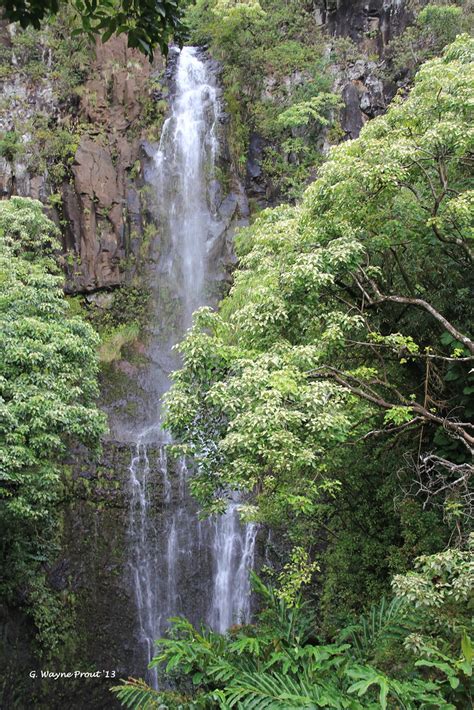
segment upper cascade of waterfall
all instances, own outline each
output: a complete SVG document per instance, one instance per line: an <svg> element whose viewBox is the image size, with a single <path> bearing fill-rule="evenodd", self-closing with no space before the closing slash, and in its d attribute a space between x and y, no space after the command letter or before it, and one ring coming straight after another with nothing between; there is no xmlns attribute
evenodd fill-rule
<svg viewBox="0 0 474 710"><path fill-rule="evenodd" d="M171 114L164 123L159 147L154 156L158 181L158 211L164 238L169 240L171 247L165 269L171 277L181 305L181 331L191 326L192 312L205 302L204 288L207 272L207 243L214 218L210 206L208 187L214 173L219 147L217 132L219 112L219 106L214 77L199 54L199 50L193 47L184 47L179 54L175 78L176 89Z"/></svg>

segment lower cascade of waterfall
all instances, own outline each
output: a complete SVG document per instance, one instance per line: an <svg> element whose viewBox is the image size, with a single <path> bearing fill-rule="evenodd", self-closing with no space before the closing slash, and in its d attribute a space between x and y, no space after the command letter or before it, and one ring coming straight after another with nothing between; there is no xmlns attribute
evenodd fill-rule
<svg viewBox="0 0 474 710"><path fill-rule="evenodd" d="M129 524L130 552L129 561L138 620L139 642L148 663L154 655L154 641L162 635L167 627L169 618L184 615L196 624L205 623L218 632L224 632L234 623L249 622L251 613L251 601L249 571L253 568L257 528L255 524L242 525L239 519L238 502L232 502L224 514L212 519L200 520L197 506L191 498L188 489L189 469L182 458L171 467L167 460L166 445L154 449L156 461L151 465L148 445L138 442L130 466L130 513ZM158 486L162 493L163 508L158 521L153 514L153 498ZM157 670L150 670L147 680L157 688Z"/></svg>
<svg viewBox="0 0 474 710"><path fill-rule="evenodd" d="M212 628L220 633L224 632L236 621L249 621L250 615L250 586L249 571L253 566L257 528L255 524L247 524L244 529L240 523L237 503L232 503L224 514L215 521L213 535L213 559L214 563L213 578L213 590L212 601L207 621Z"/></svg>
<svg viewBox="0 0 474 710"><path fill-rule="evenodd" d="M252 524L243 525L238 518L238 499L231 502L225 514L215 519L199 520L197 505L188 492L188 478L192 473L185 460L169 462L166 451L167 438L160 425L160 413L158 404L155 420L138 433L130 465L129 566L135 601L140 645L146 662L154 656L154 641L165 632L170 617L184 615L196 624L206 623L219 632L224 632L234 623L249 622L251 612L249 573L254 564L257 527ZM169 118L165 121L159 146L153 155L154 171L150 186L155 190L157 223L160 231L160 253L157 265L155 322L152 326L152 360L157 363L155 372L150 373L162 387L162 395L167 389L169 371L180 365L172 349L190 326L193 310L207 303L206 283L209 279L210 244L218 232L209 185L213 178L219 151L218 131L220 108L215 78L206 60L196 48L186 47L179 54L174 75L175 89ZM162 322L165 312L169 313L170 298L173 305L173 327L171 336L169 325ZM152 669L146 679L157 688L157 673Z"/></svg>

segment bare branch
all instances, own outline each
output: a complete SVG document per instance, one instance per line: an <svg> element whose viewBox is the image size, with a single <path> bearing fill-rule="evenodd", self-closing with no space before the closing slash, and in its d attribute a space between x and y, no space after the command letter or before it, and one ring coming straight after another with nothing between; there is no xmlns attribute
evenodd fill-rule
<svg viewBox="0 0 474 710"><path fill-rule="evenodd" d="M428 359L439 360L449 362L470 362L474 361L474 356L460 357L450 357L437 354L425 353L415 353L409 352L404 349L399 350L399 352L402 357L413 359ZM349 339L345 339L345 342L353 345L364 346L372 349L376 348L395 349L394 345L387 343L374 343Z"/></svg>
<svg viewBox="0 0 474 710"><path fill-rule="evenodd" d="M378 407L386 410L390 410L398 406L403 406L414 415L414 417L418 416L431 423L441 426L453 436L463 442L471 454L474 450L474 437L466 431L463 424L451 419L437 415L417 402L413 402L403 399L396 403L390 402L370 388L364 383L353 376L328 365L325 365L305 373L310 377L324 378L330 377L342 386L360 398L370 402Z"/></svg>
<svg viewBox="0 0 474 710"><path fill-rule="evenodd" d="M430 505L444 507L448 500L458 503L465 518L474 519L474 491L472 487L472 479L474 475L474 467L468 463L456 463L429 452L419 457L417 464L411 458L408 463L408 469L415 469L415 477L407 494L417 496L423 500L423 509Z"/></svg>
<svg viewBox="0 0 474 710"><path fill-rule="evenodd" d="M375 429L368 432L363 436L358 439L352 443L356 444L371 438L379 436L387 436L404 431L411 428L419 422L423 421L422 417L417 416L399 426L389 427L381 429Z"/></svg>
<svg viewBox="0 0 474 710"><path fill-rule="evenodd" d="M390 302L412 305L423 308L431 314L453 337L464 345L474 356L474 342L469 338L458 330L440 313L429 303L423 299L411 297L407 297L395 295L383 295L376 284L372 279L368 279L377 297L375 303Z"/></svg>

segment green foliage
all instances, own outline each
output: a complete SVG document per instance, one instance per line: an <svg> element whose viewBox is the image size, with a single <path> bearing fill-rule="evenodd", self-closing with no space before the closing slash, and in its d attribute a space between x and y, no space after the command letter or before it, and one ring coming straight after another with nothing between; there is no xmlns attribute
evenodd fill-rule
<svg viewBox="0 0 474 710"><path fill-rule="evenodd" d="M98 339L92 328L79 318L69 317L67 304L62 291L62 279L51 256L57 247L57 229L42 213L40 202L16 197L0 203L0 341L1 345L0 388L0 490L2 553L7 570L0 591L3 598L15 604L18 586L24 589L42 640L53 652L57 643L45 613L38 613L37 605L46 610L48 593L39 581L41 565L48 561L53 551L59 522L56 506L61 493L61 461L71 441L79 441L96 448L105 429L105 419L96 407L98 365L96 351Z"/></svg>
<svg viewBox="0 0 474 710"><path fill-rule="evenodd" d="M23 152L23 147L21 141L21 137L14 131L10 131L1 135L0 142L0 157L5 158L7 161L12 162Z"/></svg>
<svg viewBox="0 0 474 710"><path fill-rule="evenodd" d="M144 325L147 317L150 298L150 293L145 287L124 285L113 292L113 298L111 306L103 311L100 315L92 316L92 320L95 326L99 329L129 324Z"/></svg>
<svg viewBox="0 0 474 710"><path fill-rule="evenodd" d="M137 323L128 323L119 325L105 330L102 334L102 340L99 352L100 361L104 363L109 363L122 357L122 349L127 345L134 342L137 338L139 334L139 327Z"/></svg>
<svg viewBox="0 0 474 710"><path fill-rule="evenodd" d="M415 23L407 28L404 33L390 42L387 49L388 69L389 78L412 77L414 73L424 61L439 54L446 45L454 41L456 35L463 31L472 29L472 24L474 17L472 7L469 2L462 2L458 4L435 1L426 5L420 9L416 16Z"/></svg>
<svg viewBox="0 0 474 710"><path fill-rule="evenodd" d="M400 679L377 668L366 661L363 665L349 643L321 644L315 636L313 623L301 601L290 607L270 589L254 578L258 592L262 595L264 610L259 614L256 625L233 627L224 637L204 628L198 631L185 619L173 619L169 636L158 642L159 652L150 665L174 677L182 695L177 702L165 692L158 698L139 681L131 681L112 689L127 707L138 708L144 700L147 708L159 707L158 702L169 708L250 708L282 710L307 707L348 708L354 709L400 707L413 709L435 707L447 710L455 708L440 693L441 683L417 670L408 677ZM390 606L392 618L400 604ZM384 630L378 623L379 640Z"/></svg>
<svg viewBox="0 0 474 710"><path fill-rule="evenodd" d="M4 60L10 72L19 74L25 82L41 85L47 84L60 104L65 107L73 104L78 85L84 82L90 69L92 51L85 37L72 37L71 34L74 23L74 14L66 5L58 15L53 18L38 31L30 27L25 30L17 28L11 39L11 48L4 48ZM15 63L11 61L14 53Z"/></svg>
<svg viewBox="0 0 474 710"><path fill-rule="evenodd" d="M144 681L137 679L130 679L123 685L111 688L124 708L140 708L140 710L152 710L157 708L184 707L177 695L176 698L176 704L170 704L171 697L171 693L164 694L155 690L147 685Z"/></svg>
<svg viewBox="0 0 474 710"><path fill-rule="evenodd" d="M339 37L333 39L331 47L332 55L335 61L344 68L346 68L360 58L360 53L356 44L348 37Z"/></svg>
<svg viewBox="0 0 474 710"><path fill-rule="evenodd" d="M36 154L30 159L37 174L47 170L48 174L54 186L60 186L65 179L71 178L71 169L80 140L80 134L74 130L61 129L57 127L52 128L39 115L35 121L33 138Z"/></svg>
<svg viewBox="0 0 474 710"><path fill-rule="evenodd" d="M474 537L472 534L465 549L449 549L435 555L419 557L416 561L414 570L405 575L396 575L392 582L393 591L402 603L416 609L418 624L404 640L404 647L419 657L415 664L417 668L429 669L440 674L440 680L445 696L459 707L470 706L474 697L472 639L474 635L473 613L474 609Z"/></svg>
<svg viewBox="0 0 474 710"><path fill-rule="evenodd" d="M410 488L412 471L400 471L400 463L411 444L409 432L395 444L388 435L366 440L357 445L345 447L345 454L340 457L339 470L344 472L339 493L336 498L328 503L320 516L309 520L306 516L300 521L299 535L310 544L327 547L320 563L324 574L320 579L320 597L315 589L313 595L321 613L321 624L327 634L337 634L337 629L362 613L368 614L375 600L390 594L390 579L393 574L404 573L411 568L413 559L420 555L436 552L449 542L449 532L443 524L441 515L432 509L424 510L421 503L411 498L402 498L404 487ZM322 523L329 528L329 537L325 527L320 528Z"/></svg>
<svg viewBox="0 0 474 710"><path fill-rule="evenodd" d="M305 549L301 547L295 547L292 551L289 560L284 567L278 578L279 586L277 594L285 603L288 607L292 607L299 601L302 587L310 583L314 572L320 568L315 561L311 562Z"/></svg>
<svg viewBox="0 0 474 710"><path fill-rule="evenodd" d="M180 38L184 37L179 4L174 0L161 0L157 2L150 0L89 0L70 0L66 2L58 0L34 0L30 2L23 0L2 0L0 5L3 9L4 15L10 22L19 22L23 28L31 26L38 30L41 26L41 21L58 13L62 7L70 5L77 17L79 26L74 33L87 35L92 39L98 35L104 42L112 36L126 33L128 40L128 46L137 48L152 59L154 50L157 46L166 55L169 41L174 37Z"/></svg>
<svg viewBox="0 0 474 710"><path fill-rule="evenodd" d="M341 106L341 99L336 95L327 93L323 93L314 97L309 100L294 104L284 111L280 113L277 120L280 125L285 128L295 128L308 125L309 123L314 122L323 126L330 123L328 114L333 110Z"/></svg>
<svg viewBox="0 0 474 710"><path fill-rule="evenodd" d="M408 607L405 600L397 597L389 601L383 596L378 604L373 604L368 613L361 616L358 623L353 627L342 632L343 638L347 633L354 653L361 661L366 662L377 658L379 662L387 651L386 646L404 640L413 626Z"/></svg>
<svg viewBox="0 0 474 710"><path fill-rule="evenodd" d="M456 36L461 31L461 21L462 13L461 9L455 5L445 5L443 6L428 4L420 13L417 18L417 22L420 28L427 30L435 39L440 49L454 40Z"/></svg>
<svg viewBox="0 0 474 710"><path fill-rule="evenodd" d="M21 570L24 574L22 584L27 590L27 596L24 605L36 628L35 650L38 656L44 659L63 658L65 653L73 647L75 614L74 595L66 593L56 594L52 591L46 576L42 570L37 568L34 558L29 557L27 561L29 568Z"/></svg>
<svg viewBox="0 0 474 710"><path fill-rule="evenodd" d="M261 22L268 16L261 6L259 0L244 0L240 2L235 2L232 0L216 0L215 6L211 8L211 16L214 16L213 31L213 41L223 50L229 52L235 52L236 46L242 42L246 42L253 37ZM234 36L238 33L240 37L240 41Z"/></svg>
<svg viewBox="0 0 474 710"><path fill-rule="evenodd" d="M450 549L434 555L417 558L414 571L404 575L396 575L391 583L397 597L427 613L429 619L428 631L434 635L441 634L446 638L449 633L459 635L462 630L467 631L472 623L472 614L474 606L474 599L472 594L474 587L474 538L471 534L470 542L465 550L457 549Z"/></svg>
<svg viewBox="0 0 474 710"><path fill-rule="evenodd" d="M46 258L48 266L54 270L54 264L50 259L59 248L59 230L44 213L43 206L39 201L15 196L10 199L0 203L0 237L2 248L6 249L16 257L21 257L29 261L37 261Z"/></svg>
<svg viewBox="0 0 474 710"><path fill-rule="evenodd" d="M96 383L95 347L97 340L91 328L77 319L64 319L65 307L57 278L22 260L12 261L11 255L2 256L2 384L3 410L2 465L3 485L2 492L7 510L15 517L40 518L44 513L41 502L46 502L55 491L58 473L49 464L64 448L63 435L75 435L86 440L97 436L103 429L102 418L92 405L97 392Z"/></svg>
<svg viewBox="0 0 474 710"><path fill-rule="evenodd" d="M149 309L150 293L146 288L125 284L105 295L105 303L100 300L81 301L69 304L75 309L76 313L87 319L100 336L99 360L103 363L109 363L121 358L123 349L136 341L142 328L146 324Z"/></svg>
<svg viewBox="0 0 474 710"><path fill-rule="evenodd" d="M39 110L33 114L24 104L26 97L11 90L6 93L2 110L4 118L12 128L0 142L0 153L12 163L19 157L31 175L40 175L47 178L52 189L57 190L65 180L72 181L72 165L84 126L77 121L77 94L80 84L86 80L91 64L92 50L83 39L71 38L71 12L63 11L40 30L18 28L11 36L11 46L3 48L2 58L15 78L14 86L26 85L29 95L32 90L46 93L51 101L58 105L67 116L58 123L57 117L51 115L51 110Z"/></svg>
<svg viewBox="0 0 474 710"><path fill-rule="evenodd" d="M253 0L238 2L230 0L197 1L186 13L194 43L210 43L211 52L224 63L225 96L231 118L230 133L230 144L235 161L240 169L245 165L250 131L256 131L269 143L262 164L275 193L294 200L300 195L320 157L319 146L323 132L333 121L338 99L330 93L332 82L324 55L324 43L307 3L297 0L272 2Z"/></svg>

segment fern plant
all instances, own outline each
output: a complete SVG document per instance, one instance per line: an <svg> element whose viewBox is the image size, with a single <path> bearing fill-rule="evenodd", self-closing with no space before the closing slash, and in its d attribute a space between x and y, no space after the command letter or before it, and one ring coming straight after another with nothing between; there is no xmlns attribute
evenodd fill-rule
<svg viewBox="0 0 474 710"><path fill-rule="evenodd" d="M294 708L328 708L358 710L397 708L404 710L433 709L454 710L454 706L445 701L436 682L415 676L403 681L389 676L379 669L360 661L381 639L397 633L401 610L397 604L382 602L357 629L347 630L346 637L351 637L352 643L321 644L315 639L313 623L303 603L290 607L274 591L255 579L254 584L263 598L263 608L255 625L234 626L223 636L206 628L196 629L184 618L173 618L168 636L158 642L158 653L151 663L167 681L173 680L178 692L154 691L142 681L130 680L113 690L124 706L136 710L200 708L208 710L215 708L243 710L290 710Z"/></svg>
<svg viewBox="0 0 474 710"><path fill-rule="evenodd" d="M161 693L153 689L144 680L138 679L130 678L126 681L122 681L122 685L112 687L111 690L125 708L132 708L135 710L154 710L162 704L163 697Z"/></svg>
<svg viewBox="0 0 474 710"><path fill-rule="evenodd" d="M357 624L342 631L340 636L350 641L353 653L359 660L366 661L374 659L389 643L402 643L404 639L412 630L415 625L413 617L413 610L409 610L408 606L403 599L395 598L389 601L383 596L379 603L373 605L368 613L360 617Z"/></svg>

